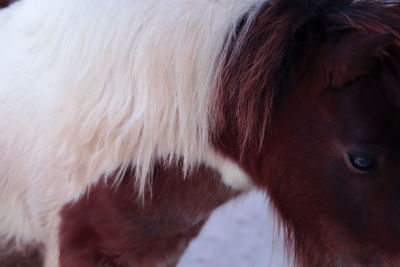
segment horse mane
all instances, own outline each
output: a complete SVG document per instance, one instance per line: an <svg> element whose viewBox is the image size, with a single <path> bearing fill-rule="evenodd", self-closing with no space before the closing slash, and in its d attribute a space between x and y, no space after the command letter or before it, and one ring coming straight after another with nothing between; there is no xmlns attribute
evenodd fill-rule
<svg viewBox="0 0 400 267"><path fill-rule="evenodd" d="M7 143L3 148L4 166L10 166L3 172L16 173L11 169L24 165L34 176L69 177L74 189L94 183L101 177L114 175L120 169L120 176L129 168L136 169L136 179L142 192L151 175L154 163L159 160L173 165L182 160L185 172L203 162L208 152L210 130L208 116L212 84L221 51L230 28L250 9L256 9L263 0L205 1L161 1L157 0L139 1L118 1L64 0L60 1L36 0L25 0L9 9L10 16L5 17L7 23L0 24L0 31L9 38L1 42L0 49L6 50L9 55L0 62L3 71L0 83L0 99L8 99L2 107L10 116L2 127L9 130L8 136L17 136L15 144ZM36 125L28 130L23 130L12 124L29 118L25 125ZM43 99L35 107L29 99ZM19 157L12 155L13 151L26 151ZM19 64L27 60L33 64Z"/></svg>
<svg viewBox="0 0 400 267"><path fill-rule="evenodd" d="M0 49L10 49L11 56L3 58L0 98L7 99L1 108L10 115L2 126L9 136L18 136L14 143L7 143L3 149L5 173L16 173L22 165L38 176L69 177L74 185L87 185L95 182L99 177L132 167L137 171L137 180L142 193L155 160L163 160L169 164L183 159L184 170L203 161L207 154L204 150L210 145L210 134L213 139L225 128L232 126L237 132L242 148L252 145L260 147L274 111L291 81L298 55L308 43L319 42L333 31L393 32L398 35L399 5L362 1L329 1L277 0L273 2L258 0L167 2L154 0L140 2L132 1L68 1L24 0L10 9L22 11L8 17L7 27L0 27L9 37L0 44ZM36 125L28 130L11 124L29 119L20 125ZM39 106L28 105L30 99L44 99ZM19 156L12 155L13 151L25 151ZM28 60L33 63L28 65L18 64ZM20 51L35 51L31 55Z"/></svg>
<svg viewBox="0 0 400 267"><path fill-rule="evenodd" d="M311 50L311 46L316 49L331 36L348 32L362 32L368 34L377 34L392 33L399 39L400 21L400 4L386 3L371 1L331 0L309 1L277 0L272 3L266 2L252 21L247 21L247 26L240 25L239 34L235 35L228 41L223 54L215 87L218 93L214 112L216 119L217 133L223 131L227 121L231 121L228 126L235 126L242 154L248 149L256 147L261 148L265 134L269 127L272 116L289 85L294 80L297 62L309 49L311 60L314 55Z"/></svg>

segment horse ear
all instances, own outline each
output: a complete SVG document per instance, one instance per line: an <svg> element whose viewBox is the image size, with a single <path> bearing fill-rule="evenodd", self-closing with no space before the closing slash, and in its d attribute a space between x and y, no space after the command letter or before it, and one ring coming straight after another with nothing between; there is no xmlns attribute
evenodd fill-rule
<svg viewBox="0 0 400 267"><path fill-rule="evenodd" d="M360 33L349 33L345 37L340 39L338 43L333 47L333 51L330 52L331 60L328 60L327 70L329 71L330 81L330 86L334 87L338 87L364 74L368 74L377 63L389 55L387 49L394 44L397 39L393 33L374 34L376 35Z"/></svg>

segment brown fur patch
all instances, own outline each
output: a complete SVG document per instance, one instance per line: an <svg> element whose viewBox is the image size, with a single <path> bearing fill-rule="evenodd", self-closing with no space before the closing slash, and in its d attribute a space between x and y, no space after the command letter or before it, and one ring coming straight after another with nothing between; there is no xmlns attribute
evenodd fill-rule
<svg viewBox="0 0 400 267"><path fill-rule="evenodd" d="M152 183L152 198L147 191L147 197L143 203L137 197L137 191L134 185L134 170L127 171L120 185L116 187L110 186L114 181L112 177L106 182L102 181L92 188L79 201L66 205L61 213L62 219L60 231L61 252L60 259L62 267L79 266L96 267L102 264L106 266L142 266L146 267L157 266L162 263L174 266L186 248L190 240L196 236L213 210L238 194L228 189L225 185L221 183L219 175L210 169L201 166L184 179L181 166L167 167L160 163L155 168Z"/></svg>
<svg viewBox="0 0 400 267"><path fill-rule="evenodd" d="M15 250L13 242L10 242L5 245L0 246L0 266L3 267L41 267L43 264L42 246L33 246L35 245L28 246L22 250Z"/></svg>
<svg viewBox="0 0 400 267"><path fill-rule="evenodd" d="M12 3L16 1L17 0L0 0L0 8L4 8L8 6Z"/></svg>

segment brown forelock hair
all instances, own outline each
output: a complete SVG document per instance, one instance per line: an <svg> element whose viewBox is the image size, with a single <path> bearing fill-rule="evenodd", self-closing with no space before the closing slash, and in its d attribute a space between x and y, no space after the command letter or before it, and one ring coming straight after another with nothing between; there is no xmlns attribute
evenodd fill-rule
<svg viewBox="0 0 400 267"><path fill-rule="evenodd" d="M295 73L302 70L295 70L296 62L307 47L317 47L327 40L330 35L357 31L372 34L393 33L396 39L400 39L400 3L385 3L373 1L327 0L276 0L272 3L267 2L258 10L256 15L251 18L244 16L232 30L233 34L228 37L218 70L215 86L216 93L215 110L210 114L216 118L216 136L227 127L234 127L235 136L240 147L242 155L249 148L261 148L265 134L269 127L272 114L281 100L288 86L294 79ZM308 52L311 57L316 54Z"/></svg>

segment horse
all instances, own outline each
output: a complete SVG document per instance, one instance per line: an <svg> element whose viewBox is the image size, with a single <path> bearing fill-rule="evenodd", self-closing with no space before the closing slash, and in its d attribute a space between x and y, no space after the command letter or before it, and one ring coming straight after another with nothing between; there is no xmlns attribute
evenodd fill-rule
<svg viewBox="0 0 400 267"><path fill-rule="evenodd" d="M191 240L195 238L213 211L222 204L255 189L263 190L270 199L283 231L286 247L296 266L400 266L400 112L400 4L395 2L339 0L190 0L117 0L22 0L0 10L0 233L1 245L22 255L36 248L37 264L47 267L152 266L176 266Z"/></svg>

